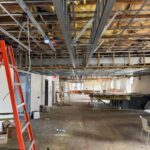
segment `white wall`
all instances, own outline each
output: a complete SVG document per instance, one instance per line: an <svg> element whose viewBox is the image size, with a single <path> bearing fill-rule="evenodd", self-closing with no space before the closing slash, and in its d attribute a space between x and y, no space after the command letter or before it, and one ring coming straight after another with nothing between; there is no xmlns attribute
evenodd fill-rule
<svg viewBox="0 0 150 150"><path fill-rule="evenodd" d="M45 79L48 79L49 83L49 106L52 106L52 81L56 82L55 83L55 90L58 90L59 88L59 77L57 76L44 76L37 74L31 73L31 111L38 111L41 104L44 104L45 92ZM12 113L12 109L10 97L8 88L7 81L5 73L5 70L3 66L1 66L0 69L0 113ZM9 115L5 116L4 115L0 115L0 119L4 118L8 118L13 117L13 115ZM12 79L14 79L13 70L11 70L12 75ZM3 121L0 121L0 132L1 130L1 122ZM38 98L39 96L39 100ZM13 81L14 83L14 80ZM55 94L54 95L55 97Z"/></svg>
<svg viewBox="0 0 150 150"><path fill-rule="evenodd" d="M5 70L3 66L1 66L0 69L0 113L4 113L7 112L5 113L12 112L12 110L10 98L9 92L8 88L7 81L5 73ZM13 76L13 72L11 70L12 75ZM12 78L13 80L14 78L12 77ZM4 98L5 96L5 100Z"/></svg>
<svg viewBox="0 0 150 150"><path fill-rule="evenodd" d="M59 89L59 77L57 76L49 76L37 74L31 73L31 111L38 111L40 106L40 105L44 105L45 99L45 80L46 78L49 82L49 88L48 86L49 91L48 96L49 94L48 101L48 106L51 107L52 105L52 81L54 81L55 87L55 91ZM55 97L55 92L54 95Z"/></svg>
<svg viewBox="0 0 150 150"><path fill-rule="evenodd" d="M41 88L42 80L42 76L38 74L31 73L31 112L34 111L39 111L40 106L41 102L42 94L42 86Z"/></svg>
<svg viewBox="0 0 150 150"><path fill-rule="evenodd" d="M4 67L2 65L0 68L0 113L12 113L12 109L10 97L8 88L6 76ZM0 119L5 118L11 118L14 116L12 115L0 115ZM2 121L0 121L0 132L2 129ZM12 77L13 75L13 73L11 69ZM13 79L15 78L11 78Z"/></svg>
<svg viewBox="0 0 150 150"><path fill-rule="evenodd" d="M145 94L150 93L150 75L146 75L148 76L134 77L133 82L132 88L132 92L137 93L141 93Z"/></svg>

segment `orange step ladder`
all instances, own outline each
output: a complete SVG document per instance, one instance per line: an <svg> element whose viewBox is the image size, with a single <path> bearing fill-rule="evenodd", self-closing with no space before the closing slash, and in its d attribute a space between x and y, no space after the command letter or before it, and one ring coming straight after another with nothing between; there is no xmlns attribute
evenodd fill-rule
<svg viewBox="0 0 150 150"><path fill-rule="evenodd" d="M22 89L18 71L17 69L17 65L16 64L13 50L11 46L6 44L5 40L0 40L0 61L4 66L5 69L8 86L12 107L14 118L14 120L16 128L18 141L20 150L27 150L23 135L23 132L27 129L30 141L30 143L28 149L31 150L36 150L36 147L32 131L30 122L30 118L28 114ZM19 109L22 109L24 113L25 125L22 127L20 118L19 117ZM20 100L20 104L18 106L16 99L15 92L18 92ZM14 73L15 81L15 83L13 83L13 79L10 68L12 68ZM15 88L16 86L16 90Z"/></svg>

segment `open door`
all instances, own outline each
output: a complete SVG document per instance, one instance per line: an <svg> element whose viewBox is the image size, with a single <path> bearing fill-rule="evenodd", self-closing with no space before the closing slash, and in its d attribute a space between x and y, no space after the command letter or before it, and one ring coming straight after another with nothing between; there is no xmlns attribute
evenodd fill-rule
<svg viewBox="0 0 150 150"><path fill-rule="evenodd" d="M52 81L52 105L56 104L55 103L55 83L56 82Z"/></svg>
<svg viewBox="0 0 150 150"><path fill-rule="evenodd" d="M49 89L48 88L49 86L48 85L49 83L47 79L45 79L45 106L48 106L48 98L49 94L48 96L49 92L48 94Z"/></svg>

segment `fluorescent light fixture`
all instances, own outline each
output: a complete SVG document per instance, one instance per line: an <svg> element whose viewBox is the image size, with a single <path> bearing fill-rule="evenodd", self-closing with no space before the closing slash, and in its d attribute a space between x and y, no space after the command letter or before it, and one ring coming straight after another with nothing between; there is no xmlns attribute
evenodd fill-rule
<svg viewBox="0 0 150 150"><path fill-rule="evenodd" d="M44 43L47 44L51 43L50 42L50 41L46 36L44 39Z"/></svg>

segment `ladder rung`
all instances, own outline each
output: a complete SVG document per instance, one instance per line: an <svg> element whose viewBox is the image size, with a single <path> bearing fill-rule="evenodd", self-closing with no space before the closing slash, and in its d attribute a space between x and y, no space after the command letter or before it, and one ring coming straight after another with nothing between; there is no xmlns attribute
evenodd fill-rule
<svg viewBox="0 0 150 150"><path fill-rule="evenodd" d="M32 150L33 146L35 143L35 141L33 140L29 148L29 150Z"/></svg>
<svg viewBox="0 0 150 150"><path fill-rule="evenodd" d="M30 123L30 122L27 122L22 129L22 134L26 129L29 125Z"/></svg>
<svg viewBox="0 0 150 150"><path fill-rule="evenodd" d="M6 73L6 77L8 84L10 96L12 108L16 125L16 129L18 138L19 149L25 149L26 144L23 136L23 132L27 130L28 132L29 137L30 141L28 144L28 149L31 150L35 149L35 142L33 138L33 133L31 127L30 118L28 115L26 107L26 103L23 95L23 91L21 86L22 84L20 78L18 69L17 64L15 60L14 53L12 46L7 43L4 39L1 39L0 42L0 64L4 65L4 68ZM17 89L17 91L20 97L19 101L17 104L16 97L14 89ZM26 123L25 121L22 126L21 121L20 115L22 118L22 114L24 116ZM13 83L13 79L14 79L11 75L11 69L13 72L16 80ZM21 109L21 110L19 109L20 107Z"/></svg>
<svg viewBox="0 0 150 150"><path fill-rule="evenodd" d="M15 86L21 86L21 83L14 83Z"/></svg>
<svg viewBox="0 0 150 150"><path fill-rule="evenodd" d="M18 109L26 104L24 102L18 105L17 106Z"/></svg>
<svg viewBox="0 0 150 150"><path fill-rule="evenodd" d="M14 69L17 69L17 67L10 64L9 65L10 67Z"/></svg>

